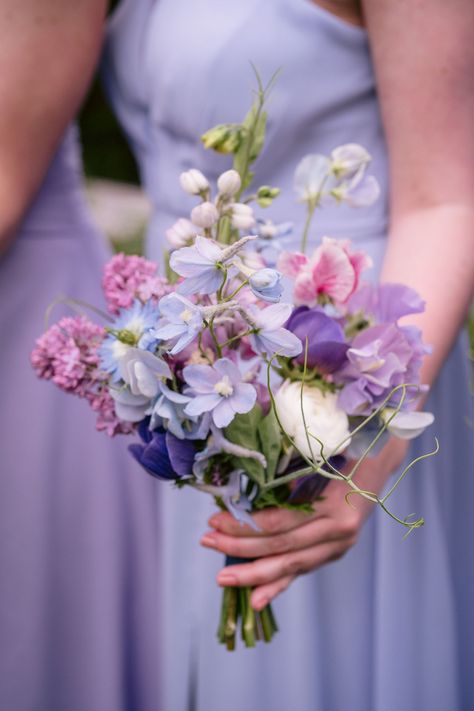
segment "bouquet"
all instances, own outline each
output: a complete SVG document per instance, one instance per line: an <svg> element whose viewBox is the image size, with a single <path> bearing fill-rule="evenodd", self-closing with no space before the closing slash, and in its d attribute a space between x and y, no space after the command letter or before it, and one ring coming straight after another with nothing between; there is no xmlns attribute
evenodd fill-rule
<svg viewBox="0 0 474 711"><path fill-rule="evenodd" d="M417 328L398 323L402 317L422 311L424 304L414 290L399 284L366 285L361 278L371 260L348 241L325 237L311 255L306 255L307 238L316 211L332 201L363 208L378 196L377 180L366 172L371 158L363 147L352 143L335 148L330 156L310 155L303 158L295 172L295 191L308 213L299 251L290 251L291 225L256 219L253 206L269 208L280 192L273 186L261 186L251 191L253 175L250 169L263 148L266 122L265 101L269 90L260 86L253 104L243 123L216 126L203 136L204 146L233 156L233 166L218 177L216 190L199 170L190 169L179 177L183 191L198 200L188 218L180 218L167 232L170 249L161 266L139 256L115 255L104 268L103 289L109 313L103 313L101 326L89 320L82 311L53 325L38 339L30 360L39 376L88 401L97 414L97 428L112 436L119 434L140 436L129 448L132 455L152 476L206 493L243 524L256 527L251 513L270 506L311 511L332 478L346 482L348 505L355 494L376 503L409 532L423 524L423 518L398 516L389 509L389 497L414 463L409 464L383 498L357 485L357 471L364 458L378 451L389 434L404 438L417 437L433 420L433 415L413 410L420 392L419 371L426 349ZM249 588L227 588L224 593L217 639L233 650L239 625L245 646L272 639L277 627L270 605L258 613L251 608Z"/></svg>

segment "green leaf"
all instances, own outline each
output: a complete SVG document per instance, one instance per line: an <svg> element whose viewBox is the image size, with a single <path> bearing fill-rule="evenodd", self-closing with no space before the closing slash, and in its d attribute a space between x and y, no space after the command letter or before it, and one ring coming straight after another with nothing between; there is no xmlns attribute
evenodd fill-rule
<svg viewBox="0 0 474 711"><path fill-rule="evenodd" d="M267 462L266 481L268 482L274 479L278 462L280 456L282 443L282 437L276 416L272 407L269 413L261 419L258 425L258 432L261 450L266 458Z"/></svg>
<svg viewBox="0 0 474 711"><path fill-rule="evenodd" d="M254 451L261 451L258 433L258 427L262 417L262 412L260 407L257 403L249 413L236 415L232 422L224 431L224 436L230 441ZM257 460L246 457L232 457L236 467L244 469L254 481L260 484L264 483L265 475L264 468Z"/></svg>

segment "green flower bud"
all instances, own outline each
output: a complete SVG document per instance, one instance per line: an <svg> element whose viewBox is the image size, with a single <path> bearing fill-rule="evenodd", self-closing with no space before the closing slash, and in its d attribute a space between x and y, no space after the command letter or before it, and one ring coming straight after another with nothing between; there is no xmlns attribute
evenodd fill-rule
<svg viewBox="0 0 474 711"><path fill-rule="evenodd" d="M280 194L280 189L267 186L263 186L258 189L257 194L257 202L260 207L265 208L270 206L275 198Z"/></svg>
<svg viewBox="0 0 474 711"><path fill-rule="evenodd" d="M244 130L240 124L222 124L214 127L200 137L206 149L212 149L220 153L233 154L240 148Z"/></svg>

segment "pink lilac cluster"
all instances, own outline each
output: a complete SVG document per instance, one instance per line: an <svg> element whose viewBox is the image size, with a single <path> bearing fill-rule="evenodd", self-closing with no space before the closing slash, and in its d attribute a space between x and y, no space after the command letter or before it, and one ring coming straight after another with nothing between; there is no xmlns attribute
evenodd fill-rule
<svg viewBox="0 0 474 711"><path fill-rule="evenodd" d="M105 266L102 282L102 286L109 311L113 314L118 314L121 309L129 308L137 297L143 302L153 299L157 301L169 291L169 286L167 280L157 275L157 264L142 257L120 253L111 258Z"/></svg>
<svg viewBox="0 0 474 711"><path fill-rule="evenodd" d="M32 366L40 378L53 381L60 389L87 400L94 411L98 413L97 430L106 431L110 436L121 433L128 434L133 432L133 426L118 419L115 412L114 403L106 387L107 375L100 371L98 349L102 344L105 334L104 329L82 316L64 318L52 326L36 341L36 345L31 355Z"/></svg>

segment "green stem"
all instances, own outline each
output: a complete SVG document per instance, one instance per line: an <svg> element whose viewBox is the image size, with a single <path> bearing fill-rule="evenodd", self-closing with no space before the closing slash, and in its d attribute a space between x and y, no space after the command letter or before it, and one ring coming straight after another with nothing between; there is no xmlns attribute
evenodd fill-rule
<svg viewBox="0 0 474 711"><path fill-rule="evenodd" d="M306 251L308 237L309 231L314 214L317 204L316 200L308 202L308 210L304 228L302 237L301 248L301 252L305 253Z"/></svg>

